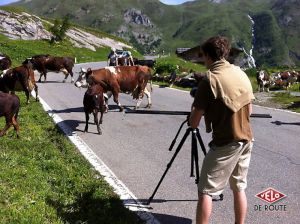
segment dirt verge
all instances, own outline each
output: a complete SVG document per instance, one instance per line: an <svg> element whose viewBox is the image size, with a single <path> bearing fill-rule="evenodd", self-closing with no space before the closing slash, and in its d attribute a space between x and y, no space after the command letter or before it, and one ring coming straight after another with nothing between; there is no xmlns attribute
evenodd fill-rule
<svg viewBox="0 0 300 224"><path fill-rule="evenodd" d="M253 102L253 104L267 107L279 109L284 109L284 106L282 104L274 102L272 99L272 93L268 92L257 92L255 93L254 94L255 98L256 98Z"/></svg>

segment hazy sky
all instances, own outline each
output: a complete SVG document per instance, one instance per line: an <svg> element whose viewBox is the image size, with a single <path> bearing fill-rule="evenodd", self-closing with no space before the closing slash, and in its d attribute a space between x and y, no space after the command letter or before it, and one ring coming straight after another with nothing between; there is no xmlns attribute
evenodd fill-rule
<svg viewBox="0 0 300 224"><path fill-rule="evenodd" d="M16 0L0 0L0 5L4 5L14 2L18 1Z"/></svg>
<svg viewBox="0 0 300 224"><path fill-rule="evenodd" d="M187 0L159 0L162 2L166 4L173 5L175 5L183 3L189 1ZM4 5L7 4L18 1L16 0L0 0L0 5Z"/></svg>

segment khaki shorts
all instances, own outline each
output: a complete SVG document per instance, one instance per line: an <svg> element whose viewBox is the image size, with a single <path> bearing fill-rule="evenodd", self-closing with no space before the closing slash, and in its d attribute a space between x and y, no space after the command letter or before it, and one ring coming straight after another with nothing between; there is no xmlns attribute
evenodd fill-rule
<svg viewBox="0 0 300 224"><path fill-rule="evenodd" d="M212 145L203 162L201 173L198 185L198 189L199 193L211 195L220 195L229 181L230 183L230 188L235 191L240 191L246 189L247 185L247 175L250 161L252 146L253 148L253 142L235 142L222 146L218 146Z"/></svg>

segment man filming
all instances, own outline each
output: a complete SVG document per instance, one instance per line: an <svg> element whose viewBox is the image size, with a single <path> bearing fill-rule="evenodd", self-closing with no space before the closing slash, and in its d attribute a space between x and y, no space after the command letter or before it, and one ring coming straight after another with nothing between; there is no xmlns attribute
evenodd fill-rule
<svg viewBox="0 0 300 224"><path fill-rule="evenodd" d="M219 36L208 39L201 47L204 56L205 66L209 69L204 77L199 83L192 106L191 114L189 118L189 124L191 128L197 128L203 115L204 116L207 132L212 132L212 140L209 144L210 149L203 161L198 187L198 202L196 216L197 224L208 223L212 209L212 196L216 195L220 195L229 181L230 187L233 192L234 200L235 223L240 224L244 223L247 211L247 200L245 192L247 184L247 174L253 145L252 140L253 138L250 123L250 116L252 109L251 102L254 98L251 84L246 74L238 67L229 63L226 59L230 51L230 44L227 38Z"/></svg>

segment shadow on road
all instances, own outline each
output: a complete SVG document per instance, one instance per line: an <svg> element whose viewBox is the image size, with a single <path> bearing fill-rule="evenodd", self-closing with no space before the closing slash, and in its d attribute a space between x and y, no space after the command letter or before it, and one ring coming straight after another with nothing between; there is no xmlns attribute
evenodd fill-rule
<svg viewBox="0 0 300 224"><path fill-rule="evenodd" d="M300 126L300 122L286 122L278 121L274 121L270 123L280 126L278 125L296 125Z"/></svg>
<svg viewBox="0 0 300 224"><path fill-rule="evenodd" d="M83 114L84 110L83 107L76 107L72 108L67 108L60 110L55 110L55 109L48 112L53 113L67 113L78 112L82 112Z"/></svg>
<svg viewBox="0 0 300 224"><path fill-rule="evenodd" d="M80 130L76 128L80 125L78 124L84 123L85 125L85 121L75 120L63 120L65 121L58 122L56 125L60 128L64 130L68 136L72 136L74 131L78 131L83 132L83 130Z"/></svg>

